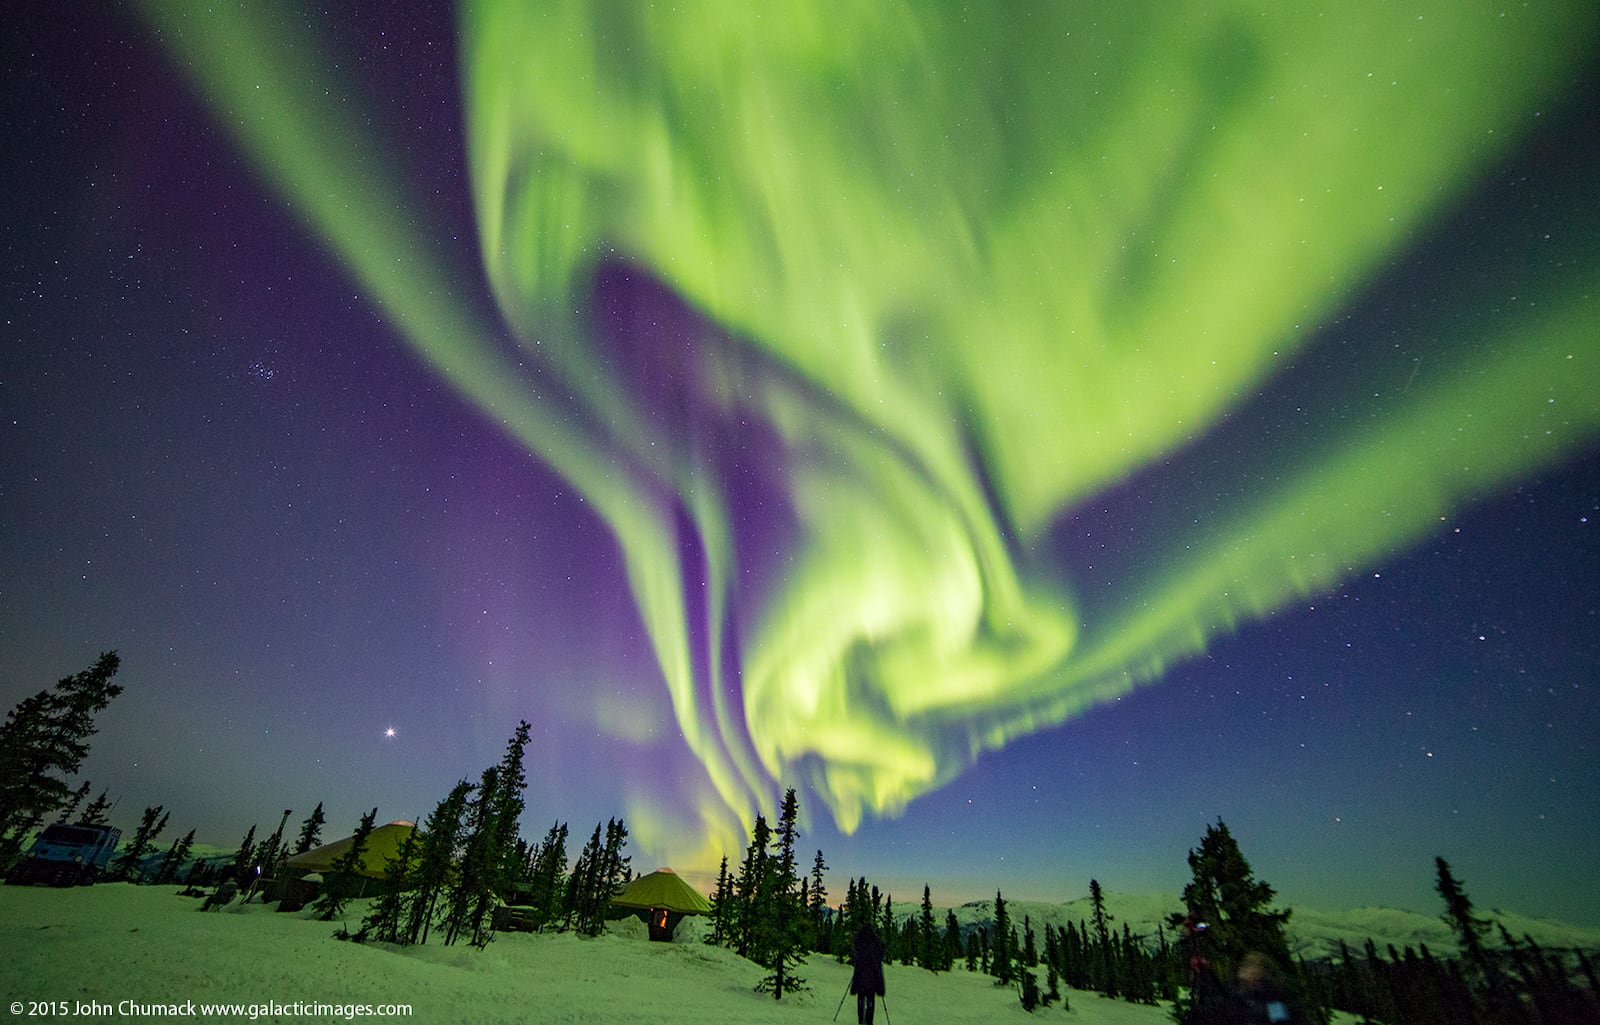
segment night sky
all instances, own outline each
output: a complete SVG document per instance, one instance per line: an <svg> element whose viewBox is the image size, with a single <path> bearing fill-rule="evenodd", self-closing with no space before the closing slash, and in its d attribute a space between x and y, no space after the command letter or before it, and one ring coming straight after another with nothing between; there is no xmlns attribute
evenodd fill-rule
<svg viewBox="0 0 1600 1025"><path fill-rule="evenodd" d="M453 784L496 760L519 717L533 724L524 836L625 815L636 869L712 870L746 818L800 787L806 851L824 849L835 894L862 872L902 897L1072 899L1095 877L1111 892L1178 891L1188 850L1220 816L1283 901L1329 908L1384 903L1433 912L1433 856L1446 856L1478 905L1600 925L1600 296L1600 15L1586 2L1521 9L1427 2L1355 23L1241 7L1171 18L1164 7L877 5L831 19L721 5L472 4L460 19L431 5L340 4L334 12L154 1L125 8L13 3L2 17L5 201L0 247L0 700L6 707L116 648L126 691L106 711L83 775L110 792L125 832L152 803L219 847L324 802L334 837L375 804L381 820L422 818Z"/></svg>

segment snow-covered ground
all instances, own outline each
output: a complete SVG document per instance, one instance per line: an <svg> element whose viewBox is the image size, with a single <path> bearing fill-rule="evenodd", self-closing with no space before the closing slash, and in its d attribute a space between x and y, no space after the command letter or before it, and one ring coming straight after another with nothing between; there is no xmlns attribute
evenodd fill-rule
<svg viewBox="0 0 1600 1025"><path fill-rule="evenodd" d="M259 1015L257 1021L349 1020L350 1005L410 1005L410 1017L369 1013L364 1020L439 1023L529 1023L794 1025L830 1021L848 984L849 968L819 955L799 970L812 989L777 1001L753 991L763 970L725 950L698 943L649 943L632 927L593 940L567 935L500 934L484 951L430 944L402 950L333 940L334 925L250 904L203 914L198 900L176 896L176 888L103 883L89 888L0 887L0 1004L13 1012L8 1020L131 1020L117 1012L119 1002L171 1005L217 1003L290 1005L285 1013ZM940 975L892 964L887 970L887 1015L880 1007L878 1023L967 1025L1048 1020L1086 1025L1159 1025L1169 1021L1166 1008L1140 1007L1072 991L1070 1012L1054 1007L1029 1017L1012 991L996 988L988 978L960 970ZM26 1017L31 1002L71 1004L66 1014ZM336 1005L320 1015L296 1013L296 1003ZM99 1017L71 1014L91 1001L104 1006ZM357 928L362 909L357 901L347 921ZM854 1022L853 999L837 1019Z"/></svg>
<svg viewBox="0 0 1600 1025"><path fill-rule="evenodd" d="M118 1004L240 1004L245 1015L265 1004L288 1005L277 1014L257 1014L256 1021L349 1020L352 1005L409 1005L411 1021L431 1023L622 1023L784 1025L830 1021L848 982L850 968L818 955L800 970L811 989L778 1002L753 990L764 971L728 951L695 942L648 944L636 919L613 924L614 932L599 938L503 933L484 951L433 944L406 949L340 942L331 937L338 924L315 921L308 912L284 915L256 902L202 914L199 900L176 896L176 888L103 883L90 888L0 887L0 1003L15 1020L143 1020L117 1011ZM962 969L940 975L893 964L887 968L889 999L877 1021L905 1025L1053 1021L1086 1025L1160 1025L1169 1021L1166 1008L1140 1007L1071 991L1069 1011L1048 1007L1029 1017L1014 994ZM1302 948L1324 947L1331 937L1346 936L1356 950L1363 935L1399 945L1427 942L1438 951L1452 948L1442 922L1410 912L1370 909L1336 914L1296 911ZM1504 915L1514 934L1529 930L1546 945L1600 947L1600 931ZM1107 895L1110 911L1140 934L1149 931L1174 901L1168 898ZM1009 903L1013 919L1061 925L1088 915L1087 904ZM986 920L993 909L983 901L956 909L961 920ZM66 1006L66 1013L28 1015L43 1001ZM352 902L346 922L358 929L365 902ZM853 1022L854 1001L847 1001L838 1021ZM101 1005L99 1015L74 1014L86 1005ZM367 1014L369 1020L396 1020L400 1014ZM311 1004L333 1005L319 1014L304 1013Z"/></svg>

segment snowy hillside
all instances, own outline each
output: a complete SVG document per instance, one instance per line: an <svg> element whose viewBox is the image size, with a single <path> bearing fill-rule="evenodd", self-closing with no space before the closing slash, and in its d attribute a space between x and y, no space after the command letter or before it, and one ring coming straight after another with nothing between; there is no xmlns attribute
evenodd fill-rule
<svg viewBox="0 0 1600 1025"><path fill-rule="evenodd" d="M173 888L106 884L69 890L29 887L0 887L0 1005L33 1001L168 1004L219 1002L242 1004L410 1004L410 1018L376 1014L366 1020L408 1020L440 1025L559 1023L683 1025L791 1025L828 1021L848 986L849 968L815 955L800 971L812 990L777 1002L753 991L762 969L725 950L696 943L650 944L629 930L588 941L572 935L501 934L485 951L434 945L398 950L335 941L334 926L250 904L202 914L198 901L176 896ZM887 968L888 1012L878 1022L962 1024L1033 1021L1012 992L961 970L940 975L895 965ZM1055 1007L1042 1015L1085 1025L1161 1025L1169 1020L1163 1008L1140 1007L1073 992L1070 1015ZM307 1016L289 1010L257 1021L305 1021ZM838 1021L852 1021L853 1009L847 1006ZM351 928L360 916L353 904Z"/></svg>

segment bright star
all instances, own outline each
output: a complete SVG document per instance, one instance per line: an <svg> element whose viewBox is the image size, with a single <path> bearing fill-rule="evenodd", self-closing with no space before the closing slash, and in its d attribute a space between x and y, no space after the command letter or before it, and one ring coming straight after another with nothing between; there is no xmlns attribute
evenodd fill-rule
<svg viewBox="0 0 1600 1025"><path fill-rule="evenodd" d="M387 738L392 738L396 736L396 732L395 728L391 726L386 728L383 735Z"/></svg>

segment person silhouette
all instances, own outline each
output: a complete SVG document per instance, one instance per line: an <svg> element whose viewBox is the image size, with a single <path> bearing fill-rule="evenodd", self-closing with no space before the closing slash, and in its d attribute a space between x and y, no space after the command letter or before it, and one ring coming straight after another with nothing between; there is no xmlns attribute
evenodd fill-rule
<svg viewBox="0 0 1600 1025"><path fill-rule="evenodd" d="M852 941L853 972L849 991L857 995L858 1025L873 1025L876 997L885 995L885 981L883 967L883 959L886 951L885 944L872 927L864 925L856 931Z"/></svg>

